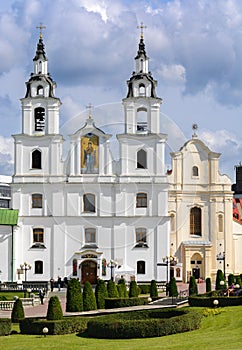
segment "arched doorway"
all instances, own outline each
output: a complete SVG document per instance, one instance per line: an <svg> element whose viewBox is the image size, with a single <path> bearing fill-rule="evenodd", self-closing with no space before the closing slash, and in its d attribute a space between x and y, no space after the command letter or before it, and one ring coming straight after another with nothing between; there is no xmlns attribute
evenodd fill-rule
<svg viewBox="0 0 242 350"><path fill-rule="evenodd" d="M191 258L191 264L192 276L196 277L194 278L196 279L203 278L203 260L202 256L198 253L195 253Z"/></svg>
<svg viewBox="0 0 242 350"><path fill-rule="evenodd" d="M97 264L95 261L91 260L86 260L81 264L80 269L81 267L81 283L84 284L88 281L92 284L96 284L97 282Z"/></svg>

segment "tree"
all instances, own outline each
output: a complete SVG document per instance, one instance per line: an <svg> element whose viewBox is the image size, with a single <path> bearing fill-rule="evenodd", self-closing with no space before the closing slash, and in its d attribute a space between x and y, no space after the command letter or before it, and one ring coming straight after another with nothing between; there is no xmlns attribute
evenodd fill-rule
<svg viewBox="0 0 242 350"><path fill-rule="evenodd" d="M221 290L226 289L226 284L223 272L221 272L223 271L219 269L218 271L217 269L216 282L216 290Z"/></svg>
<svg viewBox="0 0 242 350"><path fill-rule="evenodd" d="M73 278L69 280L67 290L66 312L74 312L83 311L83 306L82 289L79 281Z"/></svg>
<svg viewBox="0 0 242 350"><path fill-rule="evenodd" d="M158 297L158 292L156 282L157 281L153 280L151 281L150 290L150 296L151 298L155 298Z"/></svg>
<svg viewBox="0 0 242 350"><path fill-rule="evenodd" d="M109 297L108 296L107 288L105 283L104 280L100 279L98 279L97 284L95 289L95 293L97 308L100 309L104 309L105 307L105 298Z"/></svg>
<svg viewBox="0 0 242 350"><path fill-rule="evenodd" d="M235 277L235 284L237 284L241 287L239 288L242 288L242 283L240 275L236 276Z"/></svg>
<svg viewBox="0 0 242 350"><path fill-rule="evenodd" d="M178 295L178 291L176 283L176 281L175 277L171 277L169 285L169 296L172 297L177 297Z"/></svg>
<svg viewBox="0 0 242 350"><path fill-rule="evenodd" d="M235 282L235 278L233 274L229 274L228 279L228 286L232 286Z"/></svg>
<svg viewBox="0 0 242 350"><path fill-rule="evenodd" d="M198 290L196 280L194 276L192 276L190 277L189 286L189 296L196 295L198 294Z"/></svg>
<svg viewBox="0 0 242 350"><path fill-rule="evenodd" d="M138 288L136 281L131 281L130 284L129 291L129 295L130 299L132 297L138 297L139 293Z"/></svg>
<svg viewBox="0 0 242 350"><path fill-rule="evenodd" d="M128 296L128 294L125 281L122 277L121 279L119 279L117 287L119 296L121 298L127 298Z"/></svg>
<svg viewBox="0 0 242 350"><path fill-rule="evenodd" d="M115 283L113 280L109 280L107 285L108 297L111 298L117 298L119 297L116 284Z"/></svg>
<svg viewBox="0 0 242 350"><path fill-rule="evenodd" d="M84 311L95 310L97 309L96 301L95 296L93 292L92 287L89 281L87 281L84 286L83 293L83 309Z"/></svg>
<svg viewBox="0 0 242 350"><path fill-rule="evenodd" d="M18 298L17 298L14 303L14 305L11 314L11 321L14 323L18 323L20 320L25 318L24 309L22 303L22 301Z"/></svg>
<svg viewBox="0 0 242 350"><path fill-rule="evenodd" d="M47 316L47 320L60 320L63 318L63 314L62 309L59 298L56 296L52 296L49 301L48 305Z"/></svg>
<svg viewBox="0 0 242 350"><path fill-rule="evenodd" d="M206 279L206 293L210 292L212 290L211 283L211 278L209 277L207 278Z"/></svg>

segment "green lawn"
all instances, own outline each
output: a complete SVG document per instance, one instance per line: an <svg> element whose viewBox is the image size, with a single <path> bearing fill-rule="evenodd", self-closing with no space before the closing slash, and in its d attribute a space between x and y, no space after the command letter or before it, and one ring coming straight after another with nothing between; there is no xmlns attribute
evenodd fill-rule
<svg viewBox="0 0 242 350"><path fill-rule="evenodd" d="M40 350L42 349L49 350L53 349L58 350L73 350L80 349L85 350L104 349L127 350L131 349L144 350L156 349L175 350L204 350L211 349L215 350L222 349L237 350L242 349L242 306L230 307L221 309L221 313L216 316L203 317L201 329L186 333L157 338L136 339L124 340L112 340L94 339L82 337L76 335L52 336L42 337L44 336L34 336L17 334L0 338L1 348L5 350Z"/></svg>

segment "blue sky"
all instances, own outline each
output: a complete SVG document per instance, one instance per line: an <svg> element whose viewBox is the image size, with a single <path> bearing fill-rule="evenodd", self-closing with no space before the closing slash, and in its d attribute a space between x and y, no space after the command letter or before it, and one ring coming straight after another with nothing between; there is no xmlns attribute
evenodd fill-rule
<svg viewBox="0 0 242 350"><path fill-rule="evenodd" d="M93 114L97 126L114 133L116 129L122 129L123 117L121 103L127 92L126 82L132 74L139 38L138 26L142 21L146 25L145 34L146 51L150 59L150 69L154 77L158 81L157 94L163 99L161 132L168 132L168 151L177 151L192 134L192 123L198 123L198 137L205 142L212 151L222 153L220 164L221 173L227 173L233 180L234 174L234 166L242 160L242 124L241 120L242 84L242 2L238 0L176 0L172 1L80 0L16 0L0 2L0 113L1 117L0 142L0 173L12 175L13 169L13 147L12 134L21 133L21 107L19 99L25 96L25 83L33 69L33 59L39 34L36 27L41 21L47 27L44 31L44 40L49 63L49 70L57 85L56 96L62 99L61 116L61 131L65 134L72 133L82 126L87 116L86 107L90 101L95 106Z"/></svg>

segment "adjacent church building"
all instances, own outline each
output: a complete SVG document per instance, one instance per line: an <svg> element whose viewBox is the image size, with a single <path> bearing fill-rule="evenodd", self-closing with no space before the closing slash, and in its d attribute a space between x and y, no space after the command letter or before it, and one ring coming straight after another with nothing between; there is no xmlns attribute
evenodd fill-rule
<svg viewBox="0 0 242 350"><path fill-rule="evenodd" d="M64 138L59 129L59 113L62 101L54 94L56 85L48 71L48 61L41 32L34 60L34 70L26 84L26 95L21 99L22 111L22 132L13 136L15 148L15 166L12 181L12 208L19 210L18 225L0 241L2 280L10 280L12 268L14 282L26 279L26 272L22 266L25 261L32 266L27 271L27 280L48 280L52 277L79 278L82 283L89 281L94 285L99 277L106 280L121 277L147 283L151 280L166 281L173 275L178 281L187 281L192 274L197 278L215 277L217 269L226 266L226 273L234 272L235 266L233 233L232 229L233 217L232 210L233 194L229 178L219 173L219 154L211 151L197 136L195 125L193 136L177 152L171 153L172 169L166 170L165 151L168 135L162 133L161 107L162 99L156 95L157 82L151 74L142 31L133 72L127 83L127 96L123 99L124 133L116 135L119 145L119 158L118 165L114 162L110 142L111 135L98 128L98 115L89 114L79 130L70 136L70 147L67 159L63 157Z"/></svg>

